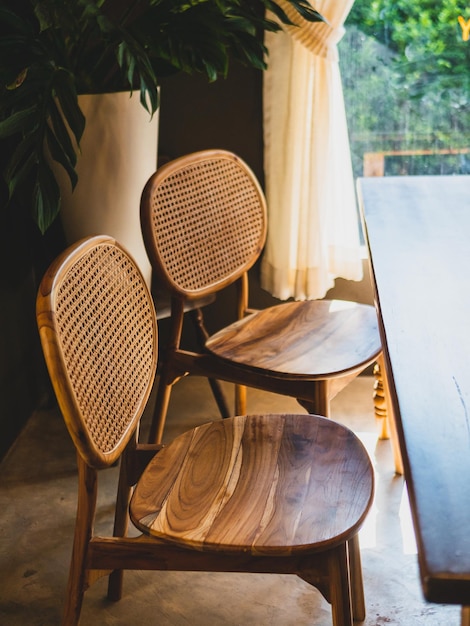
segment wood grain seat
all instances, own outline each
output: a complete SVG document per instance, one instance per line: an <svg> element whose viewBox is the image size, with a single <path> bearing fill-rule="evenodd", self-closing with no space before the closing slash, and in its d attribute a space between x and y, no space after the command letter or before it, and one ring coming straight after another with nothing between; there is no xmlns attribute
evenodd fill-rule
<svg viewBox="0 0 470 626"><path fill-rule="evenodd" d="M239 416L204 424L179 436L167 446L138 443L140 421L152 389L157 368L158 328L152 297L138 268L127 252L112 238L100 236L80 241L59 256L42 279L37 300L37 318L44 355L63 418L77 450L78 478L78 508L62 626L78 625L85 590L100 577L109 575L108 598L120 600L124 569L231 572L293 573L318 588L332 606L333 626L351 626L353 619L364 620L365 610L358 533L373 500L373 473L370 460L358 438L347 428L325 418L312 415L267 415ZM113 537L96 536L94 529L98 492L98 472L121 460ZM129 511L135 526L145 533L137 537L128 535ZM135 623L140 623L137 605Z"/></svg>
<svg viewBox="0 0 470 626"><path fill-rule="evenodd" d="M130 507L131 519L141 531L157 538L170 541L181 546L203 551L250 553L254 555L288 556L294 554L308 555L337 547L356 535L370 507L373 489L373 474L369 459L357 437L342 425L318 416L292 415L258 415L236 417L206 424L180 435L155 457L144 472L135 490Z"/></svg>
<svg viewBox="0 0 470 626"><path fill-rule="evenodd" d="M343 376L348 372L360 371L370 363L371 355L381 350L375 333L376 315L373 307L355 302L332 300L302 302L288 302L255 312L212 335L205 343L206 349L220 358L256 370L271 372L273 376L289 379L320 380Z"/></svg>
<svg viewBox="0 0 470 626"><path fill-rule="evenodd" d="M184 375L191 374L227 381L235 385L235 414L246 414L246 387L252 387L293 397L310 413L330 416L330 400L356 376L379 357L382 349L374 307L350 302L326 301L284 302L256 312L249 306L248 272L258 260L264 247L267 229L267 209L264 194L253 172L237 155L223 150L204 150L183 156L162 166L151 176L144 189L141 201L141 221L144 240L155 278L172 295L170 340L160 362L158 390L149 441L161 442L172 388ZM203 349L198 351L183 350L181 346L184 308L188 301L219 292L232 285L238 286L232 316L233 322L207 338Z"/></svg>

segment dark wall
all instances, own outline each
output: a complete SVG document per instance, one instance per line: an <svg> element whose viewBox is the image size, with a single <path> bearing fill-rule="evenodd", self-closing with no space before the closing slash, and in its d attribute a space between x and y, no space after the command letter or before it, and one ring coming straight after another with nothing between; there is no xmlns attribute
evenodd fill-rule
<svg viewBox="0 0 470 626"><path fill-rule="evenodd" d="M209 83L202 77L179 74L162 80L159 137L159 151L162 156L176 157L189 152L207 148L222 148L234 151L250 165L262 182L263 169L262 164L263 141L262 130L261 72L234 64L230 69L228 78Z"/></svg>
<svg viewBox="0 0 470 626"><path fill-rule="evenodd" d="M25 423L34 407L36 398L34 361L31 357L36 351L35 347L36 339L34 332L34 278L31 271L27 275L23 275L14 286L4 282L0 286L0 419L0 459L7 450Z"/></svg>
<svg viewBox="0 0 470 626"><path fill-rule="evenodd" d="M40 278L51 261L64 246L59 222L44 236L40 235L28 215L12 205L9 210L3 212L0 230L0 266L2 270L0 276L0 459L4 455L14 441L35 408L47 398L51 398L49 382L42 356L36 324L35 311L36 294Z"/></svg>

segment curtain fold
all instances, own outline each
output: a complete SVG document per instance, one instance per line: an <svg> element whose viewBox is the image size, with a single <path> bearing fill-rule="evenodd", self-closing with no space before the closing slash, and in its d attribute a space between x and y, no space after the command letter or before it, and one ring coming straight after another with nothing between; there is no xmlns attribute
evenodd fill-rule
<svg viewBox="0 0 470 626"><path fill-rule="evenodd" d="M284 27L284 33L266 33L266 44L269 51L268 68L264 73L263 92L265 185L269 214L268 236L261 266L261 286L275 296L283 300L292 297L298 300L322 298L333 285L336 277L352 280L362 280L362 265L354 183L337 48L337 44L344 32L343 24L355 0L320 0L312 4L328 19L328 24L301 21L301 26ZM299 16L292 14L292 21L299 25ZM287 2L283 7L288 15L291 7Z"/></svg>

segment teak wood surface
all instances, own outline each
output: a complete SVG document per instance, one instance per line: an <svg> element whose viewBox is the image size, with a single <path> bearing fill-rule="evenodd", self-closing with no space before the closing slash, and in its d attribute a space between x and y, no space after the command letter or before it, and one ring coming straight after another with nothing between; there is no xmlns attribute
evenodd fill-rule
<svg viewBox="0 0 470 626"><path fill-rule="evenodd" d="M334 300L287 302L281 307L277 306L258 311L213 334L206 343L207 349L219 357L283 378L299 377L310 380L340 377L351 371L361 371L371 360L371 355L380 355L381 347L378 337L376 313L372 307L354 302Z"/></svg>
<svg viewBox="0 0 470 626"><path fill-rule="evenodd" d="M470 176L392 177L361 179L357 185L366 228L386 361L417 542L422 586L426 598L432 602L470 605L470 291ZM470 624L468 609L464 609L462 623Z"/></svg>
<svg viewBox="0 0 470 626"><path fill-rule="evenodd" d="M131 518L136 526L145 533L191 549L230 552L248 551L255 555L289 556L296 553L312 554L340 544L357 534L371 504L373 491L373 472L359 440L346 427L321 417L304 415L259 415L237 417L206 424L181 435L156 455L144 472L135 489L130 508Z"/></svg>

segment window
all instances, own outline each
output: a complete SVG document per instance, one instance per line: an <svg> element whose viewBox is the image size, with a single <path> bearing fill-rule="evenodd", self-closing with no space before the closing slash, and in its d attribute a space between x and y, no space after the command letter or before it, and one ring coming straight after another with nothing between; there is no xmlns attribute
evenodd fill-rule
<svg viewBox="0 0 470 626"><path fill-rule="evenodd" d="M346 34L339 46L341 70L355 177L368 175L470 174L470 1L449 0L356 0L345 25Z"/></svg>

